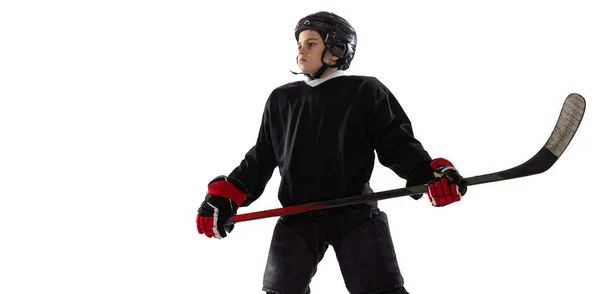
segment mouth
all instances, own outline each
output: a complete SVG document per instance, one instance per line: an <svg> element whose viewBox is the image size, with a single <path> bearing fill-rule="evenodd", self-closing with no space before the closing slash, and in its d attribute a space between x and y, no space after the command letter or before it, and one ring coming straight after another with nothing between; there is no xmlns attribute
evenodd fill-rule
<svg viewBox="0 0 600 294"><path fill-rule="evenodd" d="M304 59L299 59L299 61L298 62L300 63L308 61L307 60L303 58Z"/></svg>

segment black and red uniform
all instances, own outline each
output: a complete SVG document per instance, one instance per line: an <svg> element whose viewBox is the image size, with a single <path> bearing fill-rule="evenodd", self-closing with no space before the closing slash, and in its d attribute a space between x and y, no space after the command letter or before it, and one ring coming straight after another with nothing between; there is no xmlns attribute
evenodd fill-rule
<svg viewBox="0 0 600 294"><path fill-rule="evenodd" d="M414 136L410 120L390 90L374 77L344 75L344 71L336 71L325 79L293 82L276 88L267 100L256 144L249 151L242 162L228 175L243 183L247 189L247 197L242 206L247 206L261 196L276 166L281 176L278 195L281 206L286 206L351 196L371 191L369 183L377 154L380 163L394 171L398 176L407 180L407 185L425 184L434 178L430 166L431 158ZM373 203L332 209L280 218L275 229L265 275L264 290L276 293L306 293L311 277L329 244L334 248L344 277L351 293L362 293L367 290L400 287L403 283L396 261L385 214Z"/></svg>

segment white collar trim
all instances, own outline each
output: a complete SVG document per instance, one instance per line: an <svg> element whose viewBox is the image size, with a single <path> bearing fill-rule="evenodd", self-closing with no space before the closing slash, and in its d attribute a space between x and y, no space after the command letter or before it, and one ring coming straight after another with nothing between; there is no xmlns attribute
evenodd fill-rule
<svg viewBox="0 0 600 294"><path fill-rule="evenodd" d="M337 70L333 72L333 73L326 77L321 79L310 80L310 79L305 80L306 84L312 87L315 87L329 80L340 76L344 76L345 75L345 71L343 70Z"/></svg>

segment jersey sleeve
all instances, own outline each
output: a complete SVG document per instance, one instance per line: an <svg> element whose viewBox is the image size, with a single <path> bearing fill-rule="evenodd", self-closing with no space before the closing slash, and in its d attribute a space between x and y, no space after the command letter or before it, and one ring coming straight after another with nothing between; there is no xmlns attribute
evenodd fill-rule
<svg viewBox="0 0 600 294"><path fill-rule="evenodd" d="M387 87L374 77L363 84L362 92L364 101L365 116L367 133L373 143L380 163L389 168L400 177L406 180L406 186L425 184L434 177L429 165L432 159L419 140L415 138L410 120L396 98ZM412 197L418 199L423 195Z"/></svg>
<svg viewBox="0 0 600 294"><path fill-rule="evenodd" d="M257 139L255 145L246 153L244 158L239 165L228 175L237 179L243 183L247 189L247 198L241 206L248 206L262 195L267 184L270 179L277 164L272 145L270 130L270 109L269 105L272 97L269 97L264 109Z"/></svg>

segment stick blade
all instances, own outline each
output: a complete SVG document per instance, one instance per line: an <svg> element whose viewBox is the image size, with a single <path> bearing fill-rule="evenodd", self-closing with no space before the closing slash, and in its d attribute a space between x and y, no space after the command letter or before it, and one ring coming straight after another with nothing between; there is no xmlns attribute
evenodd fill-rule
<svg viewBox="0 0 600 294"><path fill-rule="evenodd" d="M474 185L524 177L542 173L550 169L564 152L575 135L584 116L586 103L584 98L580 94L572 93L565 99L556 124L549 138L543 147L530 159L521 165L502 171L484 175L477 176L465 179L469 185Z"/></svg>
<svg viewBox="0 0 600 294"><path fill-rule="evenodd" d="M550 137L544 147L547 149L558 158L562 155L575 135L583 118L585 112L586 104L585 98L576 93L571 93L566 99L561 110L557 123Z"/></svg>

